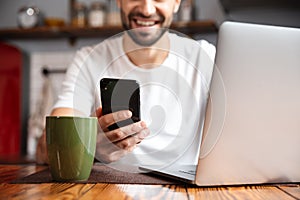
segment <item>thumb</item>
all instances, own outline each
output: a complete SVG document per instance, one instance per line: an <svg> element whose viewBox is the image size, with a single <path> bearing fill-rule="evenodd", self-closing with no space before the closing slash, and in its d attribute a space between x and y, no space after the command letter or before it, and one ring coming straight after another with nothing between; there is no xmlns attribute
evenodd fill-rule
<svg viewBox="0 0 300 200"><path fill-rule="evenodd" d="M96 110L96 114L97 118L101 117L102 115L102 107L98 107Z"/></svg>

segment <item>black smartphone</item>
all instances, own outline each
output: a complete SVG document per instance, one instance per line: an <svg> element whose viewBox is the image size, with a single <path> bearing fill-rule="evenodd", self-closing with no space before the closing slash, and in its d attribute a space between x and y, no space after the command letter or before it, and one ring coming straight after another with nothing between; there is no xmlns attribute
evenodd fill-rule
<svg viewBox="0 0 300 200"><path fill-rule="evenodd" d="M100 80L100 88L102 107L102 113L103 115L111 113L122 110L129 110L133 113L131 119L124 120L116 123L108 127L109 130L113 130L133 123L141 120L140 113L140 89L139 84L136 80L126 79L104 78Z"/></svg>

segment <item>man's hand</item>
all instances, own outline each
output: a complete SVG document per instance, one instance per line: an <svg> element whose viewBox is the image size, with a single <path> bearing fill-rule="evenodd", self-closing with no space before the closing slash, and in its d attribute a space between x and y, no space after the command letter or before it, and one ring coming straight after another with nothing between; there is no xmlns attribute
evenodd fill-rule
<svg viewBox="0 0 300 200"><path fill-rule="evenodd" d="M38 143L36 151L36 163L41 165L42 164L47 164L49 163L48 158L46 142L46 134L45 130L44 130L42 135L39 140Z"/></svg>
<svg viewBox="0 0 300 200"><path fill-rule="evenodd" d="M98 108L96 113L97 115L100 127L103 132L98 134L97 140L96 159L99 159L100 161L108 163L119 160L122 157L133 150L136 146L139 143L146 137L150 134L150 132L146 125L146 123L142 121L138 122L113 130L108 130L108 127L114 123L128 119L133 115L130 111L126 110L108 114L106 115L102 115L102 108Z"/></svg>

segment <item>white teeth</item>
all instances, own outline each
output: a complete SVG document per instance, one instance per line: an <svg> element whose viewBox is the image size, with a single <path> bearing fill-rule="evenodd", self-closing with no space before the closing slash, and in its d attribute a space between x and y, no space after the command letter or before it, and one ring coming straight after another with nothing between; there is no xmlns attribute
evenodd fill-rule
<svg viewBox="0 0 300 200"><path fill-rule="evenodd" d="M137 20L137 24L143 26L151 26L155 25L155 22L153 21L143 21Z"/></svg>

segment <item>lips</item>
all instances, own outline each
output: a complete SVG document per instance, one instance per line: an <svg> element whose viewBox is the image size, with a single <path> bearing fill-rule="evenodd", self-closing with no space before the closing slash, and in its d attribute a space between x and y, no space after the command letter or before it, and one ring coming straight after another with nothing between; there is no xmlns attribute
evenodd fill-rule
<svg viewBox="0 0 300 200"><path fill-rule="evenodd" d="M154 21L147 21L139 20L135 20L135 23L140 26L153 26L157 23Z"/></svg>
<svg viewBox="0 0 300 200"><path fill-rule="evenodd" d="M131 24L131 28L143 28L156 27L160 25L158 24L162 24L164 17L161 15L157 13L147 16L142 13L138 12L133 12L129 14L128 18Z"/></svg>
<svg viewBox="0 0 300 200"><path fill-rule="evenodd" d="M133 24L132 22L132 28L147 28L154 27L159 24L160 21L158 20L145 19L141 18L133 18L132 20Z"/></svg>

